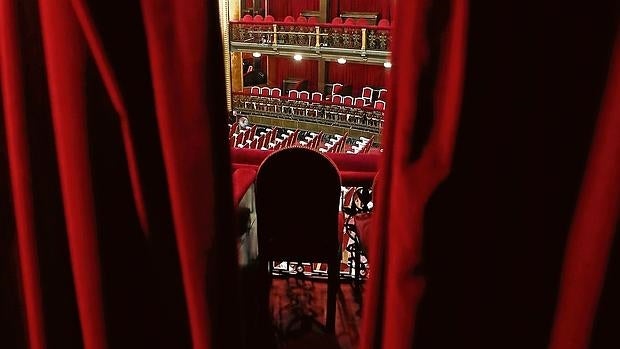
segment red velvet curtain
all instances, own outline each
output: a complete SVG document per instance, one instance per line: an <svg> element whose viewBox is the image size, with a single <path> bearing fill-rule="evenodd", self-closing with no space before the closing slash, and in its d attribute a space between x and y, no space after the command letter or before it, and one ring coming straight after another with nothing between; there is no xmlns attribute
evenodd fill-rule
<svg viewBox="0 0 620 349"><path fill-rule="evenodd" d="M291 78L308 80L308 91L316 91L317 87L318 73L318 61L314 60L308 60L296 61L289 57L280 57L268 56L270 66L272 64L276 67L269 71L275 72L275 78L268 77L270 81L275 81L277 87L281 87L283 80Z"/></svg>
<svg viewBox="0 0 620 349"><path fill-rule="evenodd" d="M329 10L328 19L339 16L343 12L379 12L379 19L385 18L388 19L392 19L392 13L391 8L393 0L331 0Z"/></svg>
<svg viewBox="0 0 620 349"><path fill-rule="evenodd" d="M110 348L133 347L204 348L239 347L238 336L225 335L238 330L236 259L228 152L212 151L227 148L225 95L223 89L208 89L208 83L224 87L222 55L208 52L221 52L217 1L178 1L106 2L79 0L1 0L0 5L0 73L2 98L0 140L7 145L0 158L2 224L0 250L2 324L0 328L0 345L4 348Z"/></svg>
<svg viewBox="0 0 620 349"><path fill-rule="evenodd" d="M620 339L614 327L619 319L620 250L616 234L620 203L620 41L618 34L618 8L616 2L552 5L494 4L455 0L449 1L399 1L393 12L397 15L390 98L384 136L384 157L379 178L374 235L370 242L371 275L365 296L361 348L532 348L575 349L619 347Z"/></svg>
<svg viewBox="0 0 620 349"><path fill-rule="evenodd" d="M275 20L282 21L287 16L292 16L295 18L299 17L301 11L308 10L318 11L320 1L318 0L269 0L269 4L268 13L274 16Z"/></svg>
<svg viewBox="0 0 620 349"><path fill-rule="evenodd" d="M620 256L617 221L620 208L620 46L617 2L563 3L561 7L538 3L535 9L521 4L415 0L399 2L394 55L374 234L369 242L371 273L365 296L361 348L531 348L574 349L620 347L618 332ZM74 0L0 0L0 143L0 223L0 345L4 348L233 348L242 347L238 316L229 155L227 151L224 89L206 89L224 83L217 4L212 0L117 2ZM315 76L299 70L300 77Z"/></svg>
<svg viewBox="0 0 620 349"><path fill-rule="evenodd" d="M378 88L381 87L385 88L389 71L381 65L370 65L350 63L343 64L345 65L332 62L327 62L328 77L327 81L331 83L337 82L346 85L351 85L353 96L360 96L362 88L366 86L374 87Z"/></svg>

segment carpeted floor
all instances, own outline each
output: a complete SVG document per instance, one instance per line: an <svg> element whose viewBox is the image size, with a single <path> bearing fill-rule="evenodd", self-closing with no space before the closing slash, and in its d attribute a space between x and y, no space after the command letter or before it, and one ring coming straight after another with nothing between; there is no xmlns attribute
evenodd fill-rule
<svg viewBox="0 0 620 349"><path fill-rule="evenodd" d="M287 279L273 279L270 294L270 300L271 312L278 342L281 348L332 348L351 349L356 348L359 340L358 326L361 313L361 290L348 283L341 283L337 300L336 323L336 336L326 334L324 329L327 293L327 282L302 280L291 278Z"/></svg>
<svg viewBox="0 0 620 349"><path fill-rule="evenodd" d="M261 288L257 286L256 272L249 268L244 271L242 290L244 303L242 305L246 322L246 344L248 348L293 349L319 348L330 349L356 349L359 341L359 325L361 313L362 286L355 286L349 282L341 282L337 299L336 322L336 336L327 334L324 327L327 295L327 282L319 280L305 280L294 278L277 277L272 279L268 297L269 307L265 307L265 297L255 292Z"/></svg>

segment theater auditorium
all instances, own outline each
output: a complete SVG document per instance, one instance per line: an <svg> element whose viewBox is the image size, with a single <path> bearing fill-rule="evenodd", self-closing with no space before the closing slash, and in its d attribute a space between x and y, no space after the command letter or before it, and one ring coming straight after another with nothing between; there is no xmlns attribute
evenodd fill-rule
<svg viewBox="0 0 620 349"><path fill-rule="evenodd" d="M392 349L495 348L590 349L620 348L620 263L619 231L620 195L620 4L611 0L582 3L445 0L0 0L0 349L64 349L149 348Z"/></svg>

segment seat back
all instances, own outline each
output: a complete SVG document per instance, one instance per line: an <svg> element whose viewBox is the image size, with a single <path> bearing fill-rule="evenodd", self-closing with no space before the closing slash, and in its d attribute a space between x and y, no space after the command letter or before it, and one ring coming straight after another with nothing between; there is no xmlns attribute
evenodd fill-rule
<svg viewBox="0 0 620 349"><path fill-rule="evenodd" d="M310 149L293 147L276 152L267 157L260 166L256 178L256 201L257 227L260 258L267 260L278 259L296 261L328 261L338 257L339 245L338 217L341 182L337 168L332 161L320 153ZM295 194L298 198L292 205L290 200L291 192L297 188L304 188Z"/></svg>
<svg viewBox="0 0 620 349"><path fill-rule="evenodd" d="M260 95L260 87L256 86L252 86L250 89L250 93L253 95Z"/></svg>
<svg viewBox="0 0 620 349"><path fill-rule="evenodd" d="M286 16L284 20L284 22L290 23L291 22L295 22L295 21L294 17L290 16Z"/></svg>
<svg viewBox="0 0 620 349"><path fill-rule="evenodd" d="M262 15L258 14L254 16L253 19L254 22L263 22L264 19Z"/></svg>
<svg viewBox="0 0 620 349"><path fill-rule="evenodd" d="M349 106L353 105L353 101L354 101L352 96L344 96L343 99L343 104Z"/></svg>
<svg viewBox="0 0 620 349"><path fill-rule="evenodd" d="M270 23L275 22L275 18L271 15L267 15L266 17L265 15L264 22Z"/></svg>
<svg viewBox="0 0 620 349"><path fill-rule="evenodd" d="M381 110L385 110L386 105L385 101L380 100L376 100L374 104L374 109Z"/></svg>
<svg viewBox="0 0 620 349"><path fill-rule="evenodd" d="M342 102L342 96L338 95L333 95L331 101L334 103L341 104Z"/></svg>
<svg viewBox="0 0 620 349"><path fill-rule="evenodd" d="M288 93L288 97L291 98L295 98L295 99L299 98L299 92L296 90L289 90Z"/></svg>
<svg viewBox="0 0 620 349"><path fill-rule="evenodd" d="M318 92L313 92L312 95L312 101L314 102L318 102L322 101L323 97L322 93Z"/></svg>
<svg viewBox="0 0 620 349"><path fill-rule="evenodd" d="M373 90L371 87L363 87L362 92L362 97L368 98L372 98Z"/></svg>
<svg viewBox="0 0 620 349"><path fill-rule="evenodd" d="M339 25L343 24L342 18L340 17L334 17L331 22L331 23L335 25Z"/></svg>
<svg viewBox="0 0 620 349"><path fill-rule="evenodd" d="M310 93L307 91L303 91L299 92L299 98L304 101L309 101L310 99Z"/></svg>
<svg viewBox="0 0 620 349"><path fill-rule="evenodd" d="M381 19L378 23L378 27L389 27L390 25L390 21L387 19Z"/></svg>
<svg viewBox="0 0 620 349"><path fill-rule="evenodd" d="M279 88L274 88L272 89L271 90L271 96L274 97L281 97L282 93L281 94L281 89Z"/></svg>
<svg viewBox="0 0 620 349"><path fill-rule="evenodd" d="M354 105L358 107L362 107L365 106L366 103L364 98L358 97L355 99Z"/></svg>
<svg viewBox="0 0 620 349"><path fill-rule="evenodd" d="M269 87L262 87L260 90L261 97L262 96L269 96L271 91Z"/></svg>
<svg viewBox="0 0 620 349"><path fill-rule="evenodd" d="M247 14L242 18L243 23L244 22L251 22L253 21L253 17L251 15Z"/></svg>

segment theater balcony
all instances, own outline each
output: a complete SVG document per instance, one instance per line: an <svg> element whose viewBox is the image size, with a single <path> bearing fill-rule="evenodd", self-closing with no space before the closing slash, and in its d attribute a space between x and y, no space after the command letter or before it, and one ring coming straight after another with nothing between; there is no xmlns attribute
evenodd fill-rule
<svg viewBox="0 0 620 349"><path fill-rule="evenodd" d="M383 64L389 60L391 45L391 27L389 19L382 19L377 22L376 16L371 13L344 13L334 18L328 23L319 23L317 17L311 16L286 17L281 21L276 21L273 16L245 15L241 20L229 22L230 51L250 51L265 54L288 56L303 55L305 59L320 58L328 60L346 59L351 62L364 62L378 64Z"/></svg>

